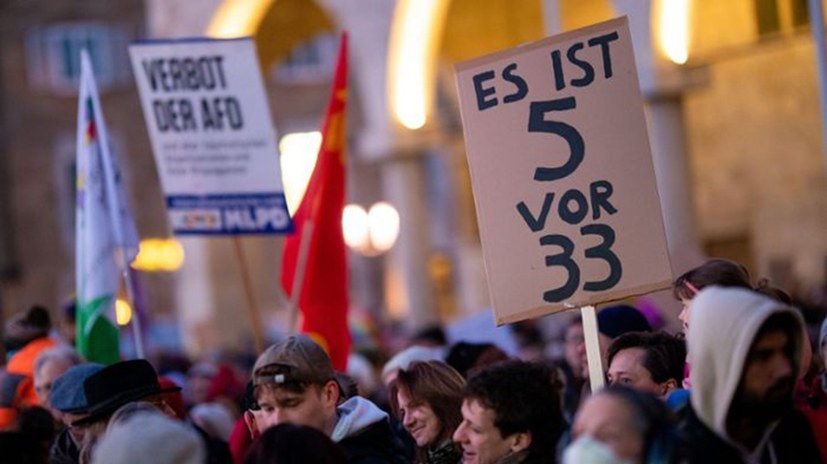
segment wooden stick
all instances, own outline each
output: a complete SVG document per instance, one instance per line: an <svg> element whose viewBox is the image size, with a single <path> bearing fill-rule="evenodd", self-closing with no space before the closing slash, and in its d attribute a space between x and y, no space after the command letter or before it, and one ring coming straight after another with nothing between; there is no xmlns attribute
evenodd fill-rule
<svg viewBox="0 0 827 464"><path fill-rule="evenodd" d="M297 332L298 307L299 297L301 293L306 266L307 256L309 249L310 241L312 237L313 221L308 218L305 223L303 229L297 257L295 271L289 304L290 316L288 332L291 336Z"/></svg>
<svg viewBox="0 0 827 464"><path fill-rule="evenodd" d="M263 343L262 325L259 314L256 308L253 290L245 257L243 251L239 236L233 236L233 242L236 255L239 263L241 276L243 285L248 313L250 318L255 349L257 354L262 353L264 348Z"/></svg>
<svg viewBox="0 0 827 464"><path fill-rule="evenodd" d="M604 387L604 377L600 351L595 306L583 306L581 310L582 321L587 353L587 361L589 369L589 377L592 393L596 392Z"/></svg>

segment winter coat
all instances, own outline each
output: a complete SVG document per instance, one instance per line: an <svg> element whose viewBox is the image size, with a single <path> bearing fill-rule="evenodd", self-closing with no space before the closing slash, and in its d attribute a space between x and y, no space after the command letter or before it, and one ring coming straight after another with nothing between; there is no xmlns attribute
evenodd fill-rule
<svg viewBox="0 0 827 464"><path fill-rule="evenodd" d="M760 440L751 450L731 437L727 425L732 404L734 403L751 348L765 322L776 314L788 314L797 326L788 333L793 345L791 360L794 367L792 375L796 378L802 345L803 321L800 315L792 308L748 290L731 288L707 287L692 299L688 338L689 362L692 366L690 377L693 388L690 394L690 408L680 427L687 443L688 463L741 463L750 464L819 463L820 459L810 427L803 415L792 408L792 391L790 391L790 409L777 420L764 426Z"/></svg>
<svg viewBox="0 0 827 464"><path fill-rule="evenodd" d="M331 439L339 444L345 452L350 464L393 464L410 463L411 459L405 455L404 449L399 438L394 435L389 424L388 415L368 400L360 397L352 397L338 407L339 418L331 434Z"/></svg>

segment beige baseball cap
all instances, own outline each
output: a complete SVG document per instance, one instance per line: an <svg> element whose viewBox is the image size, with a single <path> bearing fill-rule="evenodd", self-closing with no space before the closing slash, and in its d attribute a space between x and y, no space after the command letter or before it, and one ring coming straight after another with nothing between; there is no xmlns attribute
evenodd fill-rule
<svg viewBox="0 0 827 464"><path fill-rule="evenodd" d="M335 373L330 359L324 349L308 337L303 335L297 335L288 337L285 341L269 346L257 359L253 368L253 382L255 386L268 384L277 386L287 384L294 385L299 384L312 384L323 385L331 380L335 380Z"/></svg>

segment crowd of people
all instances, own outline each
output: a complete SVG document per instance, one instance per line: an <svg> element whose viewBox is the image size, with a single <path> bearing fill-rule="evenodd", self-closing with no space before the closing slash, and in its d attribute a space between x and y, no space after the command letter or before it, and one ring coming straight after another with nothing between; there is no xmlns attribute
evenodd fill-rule
<svg viewBox="0 0 827 464"><path fill-rule="evenodd" d="M108 366L85 362L67 341L54 334L48 310L36 306L8 321L3 336L8 355L0 377L0 463L135 463L223 463L244 464L351 463L504 464L513 463L618 464L725 463L827 463L827 323L823 309L804 312L783 290L752 282L748 271L737 262L715 259L684 274L674 281L673 293L683 304L681 333L669 334L633 305L617 305L599 310L597 323L606 387L591 391L583 325L578 317L571 318L559 333L562 349L558 360L544 356L545 349L528 349L544 340L531 323L513 327L524 349L522 359L510 356L494 344L461 342L449 346L439 327L412 336L409 346L390 357L352 355L348 372L336 372L326 351L306 335L288 336L256 356L191 362L179 357L125 360Z"/></svg>

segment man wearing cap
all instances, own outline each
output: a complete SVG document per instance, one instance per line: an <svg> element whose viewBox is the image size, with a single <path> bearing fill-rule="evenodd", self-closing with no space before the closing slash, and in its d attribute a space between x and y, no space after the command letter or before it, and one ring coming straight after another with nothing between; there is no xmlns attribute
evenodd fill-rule
<svg viewBox="0 0 827 464"><path fill-rule="evenodd" d="M793 395L802 349L803 320L799 314L789 306L746 289L714 287L703 288L692 300L689 325L693 328L688 334L689 361L693 367L690 373L692 387L690 403L682 428L688 443L688 463L821 463L811 429L802 414L793 408Z"/></svg>
<svg viewBox="0 0 827 464"><path fill-rule="evenodd" d="M53 464L71 464L79 462L79 450L84 440L84 428L70 428L73 421L87 417L90 405L83 388L84 381L89 377L104 368L102 364L84 363L69 368L65 373L54 380L51 389L50 400L52 408L58 412L61 420L66 427L57 436L50 449L49 462Z"/></svg>
<svg viewBox="0 0 827 464"><path fill-rule="evenodd" d="M72 421L72 426L87 426L100 421L106 422L118 408L132 401L145 401L151 403L171 418L177 418L174 412L164 400L163 394L172 391L180 391L180 387L161 388L157 373L150 363L143 359L136 359L116 363L105 367L86 378L83 383L84 394L89 404L87 417Z"/></svg>
<svg viewBox="0 0 827 464"><path fill-rule="evenodd" d="M247 420L252 429L256 427L262 429L285 423L310 426L325 433L342 447L351 463L383 463L406 462L404 454L389 425L388 415L368 400L360 397L353 397L339 404L342 394L329 357L321 347L305 336L292 336L283 342L269 347L257 360L253 369L254 395L260 410L255 421Z"/></svg>

